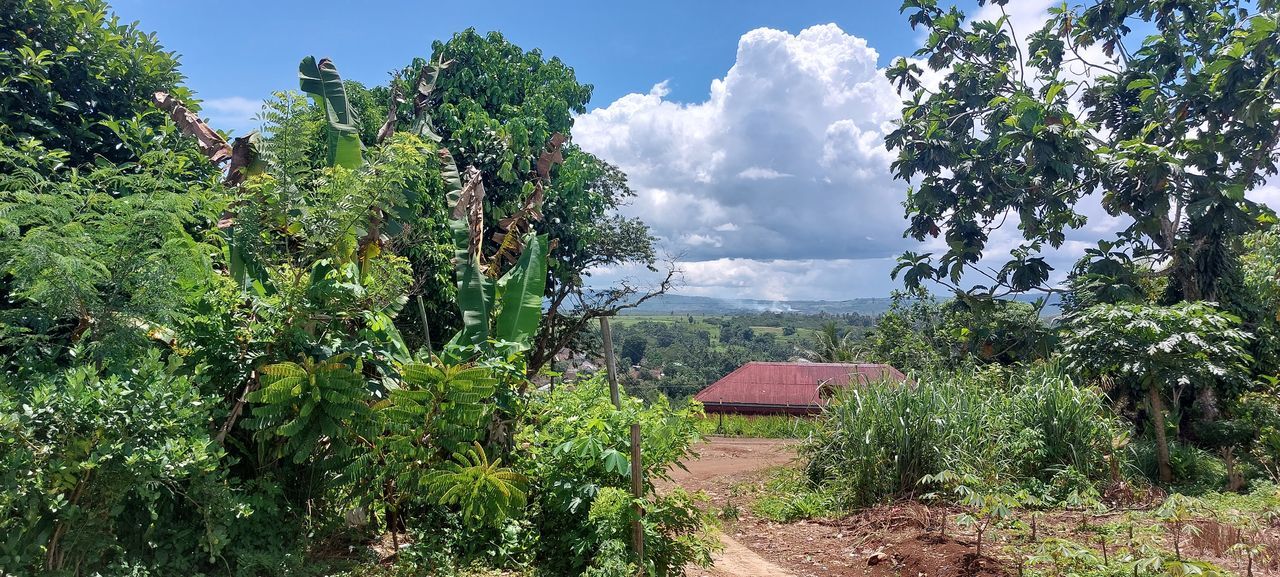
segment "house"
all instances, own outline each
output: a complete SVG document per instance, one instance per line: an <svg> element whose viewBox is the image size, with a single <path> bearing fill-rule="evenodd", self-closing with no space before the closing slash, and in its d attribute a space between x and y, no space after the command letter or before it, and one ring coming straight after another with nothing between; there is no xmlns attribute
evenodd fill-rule
<svg viewBox="0 0 1280 577"><path fill-rule="evenodd" d="M901 382L906 380L905 375L894 367L884 364L866 364L787 362L749 362L695 395L695 399L702 402L707 413L776 414L813 414L819 412L829 397L832 388L884 379L890 379Z"/></svg>

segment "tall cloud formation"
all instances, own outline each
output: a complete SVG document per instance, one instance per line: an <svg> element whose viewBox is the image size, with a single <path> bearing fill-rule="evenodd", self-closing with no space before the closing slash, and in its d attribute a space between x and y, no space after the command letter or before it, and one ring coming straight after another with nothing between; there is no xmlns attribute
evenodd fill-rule
<svg viewBox="0 0 1280 577"><path fill-rule="evenodd" d="M891 179L889 168L893 155L884 148L883 137L900 114L901 98L885 79L876 52L865 41L831 24L810 27L794 35L774 29L755 29L740 37L735 62L723 78L712 81L707 101L692 104L668 101L665 82L643 94L631 94L576 118L573 137L580 146L622 167L639 197L626 211L650 224L665 249L678 256L685 272L682 293L726 297L785 299L834 299L886 295L899 284L889 278L897 255L906 250L945 251L941 238L922 243L903 238L905 183ZM1105 214L1095 194L1076 207L1090 219L1083 229L1068 231L1065 246L1043 254L1055 270L1050 282L1060 282L1076 259L1099 239L1111 238L1126 220ZM1015 225L994 231L981 266L999 268L1021 238ZM1043 25L1051 0L1029 0L1009 14L1021 37ZM1275 206L1280 202L1280 187L1270 184L1252 192L1250 198ZM638 271L596 270L595 282L609 282ZM991 20L1000 16L990 4L974 17ZM930 71L923 80L934 86L943 73Z"/></svg>
<svg viewBox="0 0 1280 577"><path fill-rule="evenodd" d="M877 67L878 53L864 41L831 24L808 28L795 35L772 29L755 29L740 38L735 63L723 79L713 80L707 101L686 105L667 100L665 83L644 94L632 94L577 118L574 129L575 142L619 166L627 173L639 197L629 211L651 225L667 249L693 262L727 259L781 260L882 258L903 249L903 183L891 180L888 170L891 157L882 144L883 135L899 112L900 100Z"/></svg>

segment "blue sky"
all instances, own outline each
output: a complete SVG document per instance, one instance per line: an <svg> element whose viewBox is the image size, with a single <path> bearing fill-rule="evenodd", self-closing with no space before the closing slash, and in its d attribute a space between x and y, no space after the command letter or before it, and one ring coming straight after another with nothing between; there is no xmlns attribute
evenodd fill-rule
<svg viewBox="0 0 1280 577"><path fill-rule="evenodd" d="M672 1L560 4L548 3L542 12L531 2L386 2L344 3L234 0L213 4L167 0L115 0L113 7L123 19L140 21L145 30L155 31L164 45L180 54L190 85L205 99L261 97L276 89L295 88L296 61L308 54L333 58L345 77L369 84L386 82L388 72L403 66L414 56L429 56L432 42L472 26L481 31L497 30L523 48L540 48L546 56L558 56L575 68L580 81L595 85L592 105L601 107L630 92L645 91L658 82L669 80L670 98L687 103L706 98L709 81L723 75L728 64L732 64L738 37L755 28L768 27L795 32L815 24L836 23L844 30L868 40L884 54L905 54L915 49L914 35L897 11L897 0L840 2L804 0L786 2Z"/></svg>
<svg viewBox="0 0 1280 577"><path fill-rule="evenodd" d="M214 5L184 1L114 0L119 15L157 33L163 44L181 55L188 83L204 101L204 113L216 127L242 133L252 128L260 100L274 90L295 89L297 60L308 54L331 57L345 77L376 85L415 56L429 56L431 43L468 27L499 31L516 44L564 59L595 92L588 112L575 118L574 142L624 169L638 197L623 212L649 223L663 250L678 259L683 275L682 294L765 299L838 299L884 296L900 285L888 275L902 251L939 251L942 241L920 243L901 237L906 224L901 205L908 184L891 179L883 137L900 113L901 98L885 79L882 71L895 57L911 55L922 39L897 12L898 0L751 2L711 1L551 4L542 12L533 3L325 3L225 1ZM1124 226L1092 200L1081 203L1088 225L1069 234L1065 246L1046 255L1059 281L1084 250ZM1038 29L1057 0L1017 0L1006 7L1019 36ZM1011 226L992 235L985 264L998 267L1017 244L1017 230ZM593 271L599 285L646 274L640 268ZM1280 187L1270 185L1250 194L1256 199L1280 207ZM961 1L974 19L995 19L997 8Z"/></svg>

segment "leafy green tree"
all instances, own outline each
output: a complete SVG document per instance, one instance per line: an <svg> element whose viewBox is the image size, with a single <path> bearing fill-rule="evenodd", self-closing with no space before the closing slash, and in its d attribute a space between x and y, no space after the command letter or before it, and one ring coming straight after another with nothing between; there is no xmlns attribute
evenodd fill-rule
<svg viewBox="0 0 1280 577"><path fill-rule="evenodd" d="M620 351L620 356L629 360L631 365L638 365L644 358L648 344L648 340L638 335L631 335L624 338Z"/></svg>
<svg viewBox="0 0 1280 577"><path fill-rule="evenodd" d="M1096 305L1069 319L1063 342L1063 353L1072 369L1087 377L1112 377L1130 387L1140 396L1145 396L1156 445L1160 482L1173 482L1168 439L1170 430L1177 436L1182 413L1178 410L1184 398L1197 398L1202 391L1211 390L1232 399L1247 382L1247 344L1250 336L1239 328L1239 319L1204 303L1180 303L1169 307L1146 305ZM1171 407L1175 412L1173 419L1166 419L1166 407Z"/></svg>
<svg viewBox="0 0 1280 577"><path fill-rule="evenodd" d="M157 350L140 356L129 370L109 373L86 364L54 374L22 391L0 387L0 535L0 566L11 575L68 575L107 572L118 564L141 564L172 575L200 572L203 560L222 554L237 506L224 485L223 453L208 434L209 410L216 398L201 394L192 377L184 375L179 361L163 362Z"/></svg>
<svg viewBox="0 0 1280 577"><path fill-rule="evenodd" d="M152 93L165 90L189 102L190 94L181 85L183 78L175 54L165 51L154 35L142 31L136 23L123 23L101 0L3 0L0 9L0 141L12 146L25 139L35 139L50 149L66 150L65 163L75 166L88 164L98 155L114 163L130 160L135 152L123 146L104 121L130 119L149 110ZM144 117L143 121L150 129L166 124L160 115Z"/></svg>
<svg viewBox="0 0 1280 577"><path fill-rule="evenodd" d="M557 58L546 59L539 50L525 51L495 32L482 36L471 28L444 42L434 42L431 61L418 59L400 73L391 93L415 95L414 113L403 107L396 112L400 127L426 121L441 144L454 155L458 168L475 167L481 176L486 205L494 208L484 214L484 231L496 231L481 240L484 254L496 253L506 233L503 221L519 211L534 194L541 163L557 154L563 162L548 168L539 218L533 219L532 228L556 241L550 248L548 280L545 289L547 309L528 357L529 370L534 373L562 349L572 344L595 317L612 314L653 292L626 282L600 291L587 288L589 271L598 267L631 264L653 267L655 254L649 230L641 221L620 216L616 211L634 195L620 170L568 143L544 161L558 135L571 136L572 115L585 112L593 87L578 83L574 70ZM419 89L421 78L434 74L434 82L424 95ZM654 290L663 291L670 286L671 275Z"/></svg>
<svg viewBox="0 0 1280 577"><path fill-rule="evenodd" d="M191 170L192 164L204 161L190 153L161 149L145 152L132 163L120 165L105 164L82 170L67 168L71 155L28 139L13 147L0 144L0 294L0 371L22 376L84 361L66 357L75 344L90 345L83 352L100 361L116 359L126 364L153 339L172 340L171 326L188 316L190 307L212 280L207 255L216 251L203 232L213 227L226 197L207 171ZM139 126L138 130L160 140L175 140L172 128L156 130Z"/></svg>
<svg viewBox="0 0 1280 577"><path fill-rule="evenodd" d="M1234 292L1230 306L1239 313L1244 321L1244 326L1255 335L1252 350L1254 375L1280 377L1280 228L1273 224L1269 229L1245 235L1240 256L1241 267L1240 290Z"/></svg>
<svg viewBox="0 0 1280 577"><path fill-rule="evenodd" d="M908 0L902 5L913 27L923 27L929 36L916 55L944 76L936 89L922 85L919 64L899 58L886 73L907 95L900 124L885 140L899 155L892 165L895 177L919 183L907 193L908 234L919 241L944 235L948 247L941 255L906 253L896 271L911 287L933 280L960 290L963 273L975 269L988 278L974 291L990 294L1043 287L1052 269L1038 252L1064 244L1067 231L1086 224L1078 206L1088 196L1098 196L1108 214L1125 217L1129 224L1115 242L1130 255L1160 263L1155 272L1168 277L1166 301L1217 299L1232 268L1232 239L1254 228L1265 209L1245 196L1277 170L1276 146L1280 137L1280 85L1272 81L1280 68L1280 16L1273 1L1250 4L1224 0L1105 2L1055 9L1049 23L1022 41L1004 11L1005 0L990 2L1002 15L994 20L969 22L958 7L940 8L935 0ZM1018 224L1023 240L1002 267L988 271L979 266L992 232L1006 221ZM1134 30L1153 30L1140 40Z"/></svg>
<svg viewBox="0 0 1280 577"><path fill-rule="evenodd" d="M838 363L855 362L861 359L862 353L859 344L854 342L852 332L841 332L835 321L828 321L821 326L815 337L815 341L812 348L800 350L800 356L804 359L814 362L829 363Z"/></svg>

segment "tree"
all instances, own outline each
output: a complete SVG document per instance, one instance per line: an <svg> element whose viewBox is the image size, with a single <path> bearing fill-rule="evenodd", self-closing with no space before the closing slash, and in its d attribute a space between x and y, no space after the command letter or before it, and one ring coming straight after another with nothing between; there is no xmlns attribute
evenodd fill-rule
<svg viewBox="0 0 1280 577"><path fill-rule="evenodd" d="M933 280L960 290L961 276L973 269L988 278L972 291L987 294L1043 288L1052 269L1039 253L1045 246L1063 246L1067 231L1086 224L1078 203L1096 195L1109 215L1127 217L1129 225L1115 241L1132 256L1158 263L1155 272L1168 278L1167 301L1216 299L1235 264L1230 250L1236 236L1256 227L1258 215L1267 210L1245 196L1277 171L1277 142L1280 137L1280 84L1273 81L1280 66L1280 33L1275 2L1250 4L1227 0L1100 2L1077 8L1055 8L1049 23L1023 40L1003 12L1007 0L989 2L1002 14L997 20L967 23L961 10L939 8L935 0L908 0L902 5L913 27L924 26L929 36L917 55L945 76L935 90L922 85L920 65L901 58L886 72L890 80L909 93L898 128L886 137L886 145L899 154L892 167L896 178L920 183L907 192L908 234L919 241L944 235L948 247L941 255L906 253L895 271L912 287ZM1008 220L1018 223L1023 242L1011 251L1011 257L999 270L978 267L992 232ZM1154 29L1140 42L1133 28Z"/></svg>
<svg viewBox="0 0 1280 577"><path fill-rule="evenodd" d="M0 296L0 372L23 377L85 361L71 354L75 347L95 361L117 361L121 370L129 370L136 355L150 346L151 339L171 340L171 327L188 316L192 305L212 279L206 260L217 249L206 242L204 232L212 228L226 199L215 178L191 166L204 163L188 151L159 148L142 153L134 163L73 169L67 165L72 155L28 139L13 148L0 143ZM149 139L172 142L174 133L133 125Z"/></svg>
<svg viewBox="0 0 1280 577"><path fill-rule="evenodd" d="M630 335L623 341L620 354L624 358L629 360L631 365L636 365L640 364L644 357L648 343L647 339L638 335Z"/></svg>
<svg viewBox="0 0 1280 577"><path fill-rule="evenodd" d="M1177 408L1184 397L1196 398L1205 388L1233 398L1247 381L1247 364L1250 359L1245 350L1250 336L1239 328L1239 319L1204 303L1181 303L1167 307L1137 304L1098 304L1068 319L1062 351L1070 368L1087 377L1110 376L1131 387L1146 399L1156 445L1160 480L1167 484L1173 481L1169 452L1168 429L1172 429L1176 437L1179 427L1179 418L1166 423L1166 397Z"/></svg>
<svg viewBox="0 0 1280 577"><path fill-rule="evenodd" d="M454 153L459 167L474 166L482 176L486 204L496 208L485 217L485 230L496 232L482 240L490 253L502 243L503 222L535 194L534 178L545 152L563 163L550 167L539 216L531 220L533 229L556 240L549 257L550 270L546 287L547 311L528 358L529 370L534 373L563 348L571 346L593 319L618 312L672 286L674 270L652 288L627 281L603 289L586 286L591 269L629 264L653 268L656 257L648 227L638 220L619 216L616 211L634 196L620 170L564 141L571 133L573 114L584 113L593 87L578 83L574 70L557 58L545 59L539 50L524 51L496 32L483 36L471 28L444 42L434 42L431 61L418 59L400 73L391 93L420 94L415 83L425 70L436 69L434 89L420 98L442 145ZM400 110L397 119L402 126L415 120L407 110Z"/></svg>
<svg viewBox="0 0 1280 577"><path fill-rule="evenodd" d="M66 150L66 163L75 166L91 162L98 155L116 164L133 158L136 151L124 146L104 121L131 119L149 109L148 102L155 91L166 91L190 102L190 95L184 87L175 54L164 50L153 35L140 30L136 23L122 23L101 0L84 0L67 4L56 0L0 0L0 118L4 119L0 140L11 145L32 137L51 149ZM154 129L166 124L159 114L140 119L147 126Z"/></svg>
<svg viewBox="0 0 1280 577"><path fill-rule="evenodd" d="M841 333L835 321L826 321L816 334L812 348L801 350L799 356L807 361L826 363L841 363L858 361L862 353L858 344L853 342L851 332Z"/></svg>

